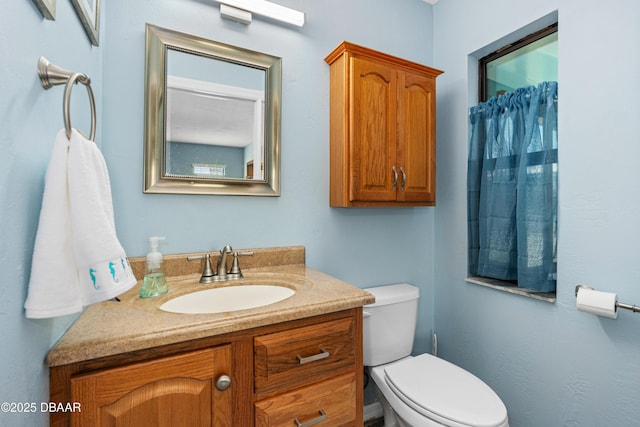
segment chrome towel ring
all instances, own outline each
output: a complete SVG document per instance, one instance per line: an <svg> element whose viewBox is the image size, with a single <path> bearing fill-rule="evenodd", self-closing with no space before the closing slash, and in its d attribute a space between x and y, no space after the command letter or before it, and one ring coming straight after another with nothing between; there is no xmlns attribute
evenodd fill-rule
<svg viewBox="0 0 640 427"><path fill-rule="evenodd" d="M71 135L70 104L71 93L73 85L79 82L86 86L91 106L91 128L89 140L95 141L96 121L96 108L94 95L90 83L90 79L86 74L71 72L51 63L45 57L40 57L38 63L38 74L43 88L48 89L56 85L65 84L65 88L63 100L63 117L67 139L70 139Z"/></svg>

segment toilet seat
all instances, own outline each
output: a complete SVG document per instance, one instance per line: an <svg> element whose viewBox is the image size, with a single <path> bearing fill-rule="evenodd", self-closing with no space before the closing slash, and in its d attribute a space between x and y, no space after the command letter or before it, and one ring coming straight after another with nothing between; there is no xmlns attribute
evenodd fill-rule
<svg viewBox="0 0 640 427"><path fill-rule="evenodd" d="M499 427L508 426L506 407L493 390L480 379L463 369L444 360L427 354L417 356L389 364L385 368L385 381L394 394L404 403L422 415L449 427Z"/></svg>

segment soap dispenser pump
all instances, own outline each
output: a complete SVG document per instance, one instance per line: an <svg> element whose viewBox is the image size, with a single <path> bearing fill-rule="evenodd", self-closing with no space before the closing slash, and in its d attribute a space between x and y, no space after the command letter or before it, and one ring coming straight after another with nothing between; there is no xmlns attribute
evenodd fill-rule
<svg viewBox="0 0 640 427"><path fill-rule="evenodd" d="M150 251L147 255L146 262L146 272L140 292L140 297L145 298L158 296L168 292L168 288L165 275L161 270L162 259L162 255L158 250L159 241L165 239L165 237L154 236L149 238L150 247Z"/></svg>

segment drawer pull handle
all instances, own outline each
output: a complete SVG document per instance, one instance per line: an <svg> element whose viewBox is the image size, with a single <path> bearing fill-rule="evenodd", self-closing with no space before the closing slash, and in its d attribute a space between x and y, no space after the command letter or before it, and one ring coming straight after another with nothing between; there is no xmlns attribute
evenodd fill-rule
<svg viewBox="0 0 640 427"><path fill-rule="evenodd" d="M300 422L296 417L294 421L296 427L308 427L314 425L323 421L327 420L328 416L326 414L324 410L320 409L319 412L320 416L305 422Z"/></svg>
<svg viewBox="0 0 640 427"><path fill-rule="evenodd" d="M394 180L392 185L392 189L395 190L397 186L398 178L398 174L397 169L395 165L392 166L392 171L394 175Z"/></svg>
<svg viewBox="0 0 640 427"><path fill-rule="evenodd" d="M330 357L330 353L323 349L321 349L321 353L316 354L311 356L305 357L298 355L297 356L300 365L320 360Z"/></svg>

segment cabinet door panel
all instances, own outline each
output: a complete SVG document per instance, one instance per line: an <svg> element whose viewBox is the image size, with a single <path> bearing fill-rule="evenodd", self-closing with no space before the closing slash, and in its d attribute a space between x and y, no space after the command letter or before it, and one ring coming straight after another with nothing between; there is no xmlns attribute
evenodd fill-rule
<svg viewBox="0 0 640 427"><path fill-rule="evenodd" d="M211 382L206 380L197 380L186 378L160 380L143 386L129 393L112 403L102 407L100 412L101 418L99 426L121 427L134 426L202 426L211 426Z"/></svg>
<svg viewBox="0 0 640 427"><path fill-rule="evenodd" d="M196 426L231 425L232 406L232 393L230 389L222 392L215 389L215 380L221 375L231 373L231 351L229 345L191 352L159 359L77 376L71 379L71 393L72 401L81 402L82 411L73 413L71 419L71 426L122 427L134 427L147 425L160 426Z"/></svg>
<svg viewBox="0 0 640 427"><path fill-rule="evenodd" d="M407 72L399 73L398 135L398 165L403 168L406 179L399 187L398 200L405 201L435 201L435 145L432 141L435 141L435 83L433 79Z"/></svg>
<svg viewBox="0 0 640 427"><path fill-rule="evenodd" d="M395 200L395 191L392 187L394 179L392 168L396 163L395 154L396 126L395 112L396 108L396 76L394 70L384 65L354 57L352 64L351 86L352 94L350 133L352 143L350 155L351 161L351 200L383 201Z"/></svg>

